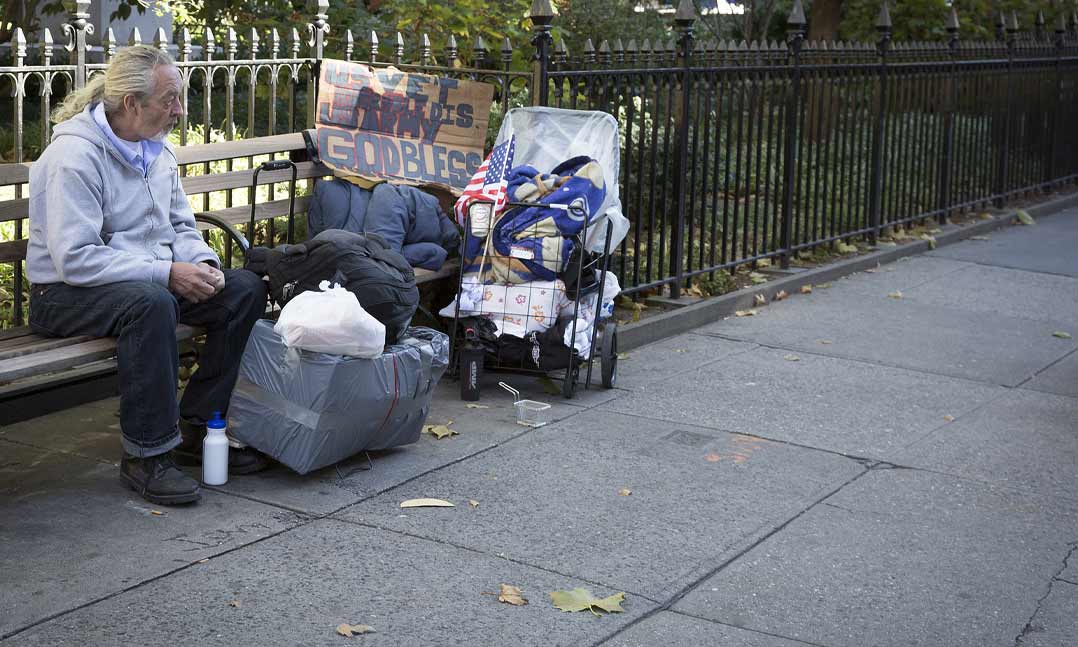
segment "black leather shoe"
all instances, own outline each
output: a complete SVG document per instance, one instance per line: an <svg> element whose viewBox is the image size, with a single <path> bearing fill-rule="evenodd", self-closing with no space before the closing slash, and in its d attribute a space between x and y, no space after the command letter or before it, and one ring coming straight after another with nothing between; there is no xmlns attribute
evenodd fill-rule
<svg viewBox="0 0 1078 647"><path fill-rule="evenodd" d="M199 482L178 469L169 453L146 458L139 458L124 454L121 462L120 471L122 481L148 501L159 505L171 505L195 502L201 498Z"/></svg>
<svg viewBox="0 0 1078 647"><path fill-rule="evenodd" d="M179 425L181 436L181 444L172 450L178 464L188 466L196 466L202 464L202 446L206 431L205 424L181 419ZM250 447L244 448L229 447L229 475L243 475L255 473L269 468L272 464L272 459L260 452Z"/></svg>

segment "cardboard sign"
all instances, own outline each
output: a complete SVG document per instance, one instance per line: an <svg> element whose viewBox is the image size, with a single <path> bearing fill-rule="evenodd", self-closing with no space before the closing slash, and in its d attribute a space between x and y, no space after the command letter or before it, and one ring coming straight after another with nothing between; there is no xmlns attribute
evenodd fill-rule
<svg viewBox="0 0 1078 647"><path fill-rule="evenodd" d="M372 179L383 179L418 184L440 184L460 189L466 186L483 161L483 151L494 88L490 84L404 72L394 68L374 69L358 63L327 59L322 62L316 114L317 143L320 157L326 165L340 172Z"/></svg>

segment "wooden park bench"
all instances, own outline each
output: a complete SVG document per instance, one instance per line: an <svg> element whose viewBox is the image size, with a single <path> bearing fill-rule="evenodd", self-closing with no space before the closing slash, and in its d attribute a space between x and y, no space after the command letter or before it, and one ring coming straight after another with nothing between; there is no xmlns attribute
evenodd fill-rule
<svg viewBox="0 0 1078 647"><path fill-rule="evenodd" d="M115 339L86 337L50 338L33 334L26 325L0 331L0 425L10 421L16 399L31 393L38 393L52 385L84 379L87 374L101 375L115 371ZM197 167L222 160L242 161L265 157L290 159L296 163L297 180L312 180L332 175L332 171L320 162L311 160L301 132L225 142L191 145L175 148L180 168ZM183 184L194 208L202 202L202 197L215 192L251 187L253 171L249 168L184 176ZM196 212L196 219L202 229L222 228L236 244L240 236L233 227L248 223L252 213L249 204ZM290 208L290 198L294 197L297 222L306 211L309 199L306 195L259 202L255 209L255 220L262 221L288 216ZM0 188L28 183L31 163L0 164ZM0 223L28 217L28 197L0 201ZM459 266L456 261L448 261L442 269L435 271L416 269L416 283L432 285L438 280L456 276ZM27 239L0 243L0 263L11 263L26 259ZM259 186L288 184L292 176L292 169L261 171L256 178ZM181 324L177 330L177 338L184 343L199 335L201 330ZM230 267L232 245L225 243L229 253L221 262ZM22 411L18 419L33 416Z"/></svg>

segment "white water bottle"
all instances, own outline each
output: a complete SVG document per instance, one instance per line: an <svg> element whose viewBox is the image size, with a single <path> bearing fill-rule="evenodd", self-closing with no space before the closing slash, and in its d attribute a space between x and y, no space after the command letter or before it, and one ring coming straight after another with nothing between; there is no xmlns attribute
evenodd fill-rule
<svg viewBox="0 0 1078 647"><path fill-rule="evenodd" d="M207 485L224 485L228 479L228 458L229 444L226 434L226 421L220 416L220 412L214 412L213 419L206 423L207 432L204 440L202 460L203 468L203 483Z"/></svg>

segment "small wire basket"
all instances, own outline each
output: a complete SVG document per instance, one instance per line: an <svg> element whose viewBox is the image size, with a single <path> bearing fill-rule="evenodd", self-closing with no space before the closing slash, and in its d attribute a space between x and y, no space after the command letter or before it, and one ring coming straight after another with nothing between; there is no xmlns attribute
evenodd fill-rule
<svg viewBox="0 0 1078 647"><path fill-rule="evenodd" d="M503 382L499 382L499 385L513 395L517 416L517 424L529 427L540 427L546 425L549 421L551 405L547 403L526 399L520 399L520 392Z"/></svg>

